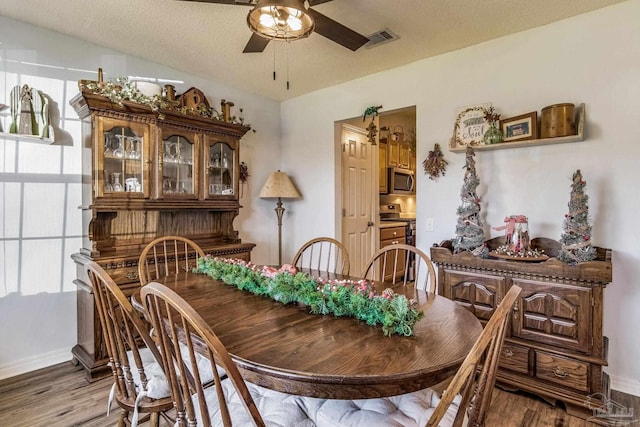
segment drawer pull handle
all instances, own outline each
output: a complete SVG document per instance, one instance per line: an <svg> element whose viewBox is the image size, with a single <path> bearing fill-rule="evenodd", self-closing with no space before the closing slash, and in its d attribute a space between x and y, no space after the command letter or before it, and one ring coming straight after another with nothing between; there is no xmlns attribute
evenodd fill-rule
<svg viewBox="0 0 640 427"><path fill-rule="evenodd" d="M504 356L508 357L512 357L513 356L513 352L512 351L508 349L504 349L503 352Z"/></svg>
<svg viewBox="0 0 640 427"><path fill-rule="evenodd" d="M568 372L559 367L554 367L552 371L555 376L561 378L565 378L569 375Z"/></svg>
<svg viewBox="0 0 640 427"><path fill-rule="evenodd" d="M134 272L136 271L132 272L128 272L125 277L130 280L136 280L140 277L139 276L138 272Z"/></svg>

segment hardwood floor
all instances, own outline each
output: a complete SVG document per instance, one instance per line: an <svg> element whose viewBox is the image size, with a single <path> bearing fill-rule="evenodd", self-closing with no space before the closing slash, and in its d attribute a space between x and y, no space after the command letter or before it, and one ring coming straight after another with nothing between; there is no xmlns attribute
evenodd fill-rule
<svg viewBox="0 0 640 427"><path fill-rule="evenodd" d="M25 427L59 427L78 426L103 427L117 425L118 409L114 404L110 416L106 417L106 406L111 384L110 378L88 384L80 367L74 366L70 363L64 363L37 371L0 381L0 426ZM583 427L595 425L578 418L567 415L563 409L554 407L539 398L523 393L512 393L497 389L494 395L490 412L486 423L486 427ZM640 398L613 391L611 398L626 407L632 407L635 414L640 414ZM161 425L169 425L161 420Z"/></svg>

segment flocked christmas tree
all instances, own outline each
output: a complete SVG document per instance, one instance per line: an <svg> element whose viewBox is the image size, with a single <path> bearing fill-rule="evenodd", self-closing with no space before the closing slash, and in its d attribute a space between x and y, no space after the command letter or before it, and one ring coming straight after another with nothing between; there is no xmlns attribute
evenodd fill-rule
<svg viewBox="0 0 640 427"><path fill-rule="evenodd" d="M569 264L575 264L586 261L594 260L597 257L596 250L591 244L591 225L589 224L588 209L588 196L584 191L586 184L582 177L581 171L577 170L573 175L572 181L570 199L568 206L570 211L565 215L565 219L563 225L563 232L560 239L562 246L557 258L562 261Z"/></svg>
<svg viewBox="0 0 640 427"><path fill-rule="evenodd" d="M466 159L464 181L461 191L461 196L462 202L457 211L458 218L456 228L456 236L453 240L454 252L470 251L477 255L483 255L486 250L484 243L484 237L483 224L480 218L480 200L477 195L476 190L480 182L476 173L475 160L474 158L475 154L472 146L467 146L466 153Z"/></svg>

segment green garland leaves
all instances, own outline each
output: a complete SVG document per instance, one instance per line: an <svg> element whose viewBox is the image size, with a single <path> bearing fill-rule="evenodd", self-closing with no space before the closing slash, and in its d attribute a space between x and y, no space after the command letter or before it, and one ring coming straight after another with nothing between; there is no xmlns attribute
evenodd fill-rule
<svg viewBox="0 0 640 427"><path fill-rule="evenodd" d="M421 317L423 313L414 309L415 302L402 295L396 294L390 289L386 289L381 295L375 292L371 283L365 280L360 281L315 279L306 273L291 271L276 271L268 267L261 267L236 259L215 258L207 256L199 259L194 272L205 274L215 279L257 295L267 296L284 304L296 302L308 306L311 313L317 314L354 317L372 326L380 325L385 336L396 335L411 336L413 332L413 326Z"/></svg>

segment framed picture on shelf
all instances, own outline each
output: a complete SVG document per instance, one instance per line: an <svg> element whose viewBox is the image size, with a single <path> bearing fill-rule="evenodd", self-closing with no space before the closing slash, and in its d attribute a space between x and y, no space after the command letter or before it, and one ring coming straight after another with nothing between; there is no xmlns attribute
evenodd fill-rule
<svg viewBox="0 0 640 427"><path fill-rule="evenodd" d="M500 129L502 130L505 142L538 139L537 124L537 112L532 112L514 117L500 120Z"/></svg>
<svg viewBox="0 0 640 427"><path fill-rule="evenodd" d="M452 148L463 148L469 145L472 146L484 145L483 137L489 126L488 120L485 117L487 110L491 107L491 103L484 103L482 104L464 107L460 107L457 114L454 129L454 134L452 142Z"/></svg>

